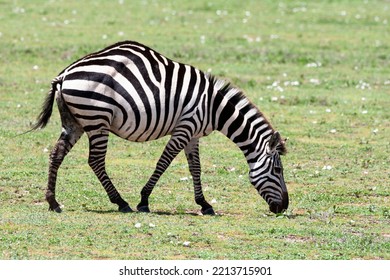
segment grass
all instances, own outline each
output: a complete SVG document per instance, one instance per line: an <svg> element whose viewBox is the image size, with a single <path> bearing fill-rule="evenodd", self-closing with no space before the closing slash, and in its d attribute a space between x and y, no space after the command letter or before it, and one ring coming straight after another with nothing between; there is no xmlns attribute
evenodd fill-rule
<svg viewBox="0 0 390 280"><path fill-rule="evenodd" d="M4 1L0 3L0 61L0 259L390 259L390 163L389 159L390 145L390 65L389 1L383 1L239 1ZM152 214L133 213L126 215L117 212L87 164L88 144L84 135L65 160L59 174L57 189L58 200L65 205L61 215L49 212L44 198L47 176L48 154L60 134L60 122L56 109L46 130L20 136L36 118L52 78L71 62L88 53L124 39L136 40L150 46L171 58L188 63L231 81L244 91L288 141L289 152L283 159L286 180L290 195L290 209L283 215L271 215L266 204L248 182L246 162L239 149L222 135L215 133L201 140L201 156L205 194L209 201L214 200L217 217L198 216L198 206L194 203L191 180L180 180L189 176L184 156L180 154L161 179L151 198ZM138 203L140 190L150 175L167 139L139 144L126 142L113 136L110 140L107 162L108 171L121 194L128 200L133 208Z"/></svg>

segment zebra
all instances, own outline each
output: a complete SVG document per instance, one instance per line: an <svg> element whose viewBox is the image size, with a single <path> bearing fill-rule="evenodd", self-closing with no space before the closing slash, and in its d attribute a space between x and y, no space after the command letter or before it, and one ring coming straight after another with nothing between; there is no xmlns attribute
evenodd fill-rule
<svg viewBox="0 0 390 280"><path fill-rule="evenodd" d="M54 100L56 100L62 124L61 134L50 154L47 189L45 195L50 210L60 213L62 209L55 196L57 172L65 157L85 131L89 140L89 152L88 163L104 188L111 202L118 205L118 211L126 213L133 211L114 186L105 169L105 159L109 134L112 133L124 139L135 142L143 142L157 139L169 135L170 137L152 175L142 189L140 202L137 206L138 212L150 212L149 198L156 183L180 151L184 150L193 182L195 202L201 207L201 213L205 215L215 215L214 209L206 200L203 194L201 180L201 168L199 154L199 138L207 135L216 130L225 135L239 147L246 158L249 168L249 180L268 205L271 212L280 213L288 209L289 199L283 175L283 168L280 156L286 153L285 141L253 103L238 88L227 82L192 66L174 61L140 43L132 41L122 41L87 55L71 64L52 80L51 88L43 103L41 112L31 130L43 129L47 125L52 114Z"/></svg>

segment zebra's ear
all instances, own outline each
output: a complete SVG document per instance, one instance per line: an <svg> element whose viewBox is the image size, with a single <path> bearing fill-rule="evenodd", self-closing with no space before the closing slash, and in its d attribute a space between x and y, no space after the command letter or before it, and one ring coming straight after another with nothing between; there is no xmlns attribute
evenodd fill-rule
<svg viewBox="0 0 390 280"><path fill-rule="evenodd" d="M282 140L279 132L277 131L275 131L271 137L269 141L269 147L271 151L275 151L278 145L280 144Z"/></svg>
<svg viewBox="0 0 390 280"><path fill-rule="evenodd" d="M270 151L278 151L278 153L282 155L286 153L287 151L285 144L287 140L288 139L283 140L281 137L279 132L277 131L275 131L271 137L269 141L269 147Z"/></svg>

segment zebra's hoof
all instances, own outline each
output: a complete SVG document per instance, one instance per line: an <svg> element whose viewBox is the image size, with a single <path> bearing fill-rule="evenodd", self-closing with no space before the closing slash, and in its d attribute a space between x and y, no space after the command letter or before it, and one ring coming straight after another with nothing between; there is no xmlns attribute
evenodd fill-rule
<svg viewBox="0 0 390 280"><path fill-rule="evenodd" d="M138 211L141 212L145 213L149 213L150 211L149 207L147 205L145 206L141 206L137 207Z"/></svg>
<svg viewBox="0 0 390 280"><path fill-rule="evenodd" d="M211 216L215 215L215 213L212 207L204 210L202 209L201 211L203 215L213 215Z"/></svg>
<svg viewBox="0 0 390 280"><path fill-rule="evenodd" d="M124 213L129 213L134 211L129 207L131 206L127 205L125 207L117 209L121 212Z"/></svg>
<svg viewBox="0 0 390 280"><path fill-rule="evenodd" d="M50 208L48 209L57 213L61 213L62 212L62 208L61 210L60 206L57 207L53 209Z"/></svg>

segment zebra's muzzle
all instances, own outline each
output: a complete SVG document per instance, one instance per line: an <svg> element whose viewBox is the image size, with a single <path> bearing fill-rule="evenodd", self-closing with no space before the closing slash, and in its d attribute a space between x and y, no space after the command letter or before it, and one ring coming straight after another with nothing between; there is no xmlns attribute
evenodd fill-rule
<svg viewBox="0 0 390 280"><path fill-rule="evenodd" d="M288 209L289 201L288 193L286 192L284 192L282 201L272 201L269 205L269 207L270 211L276 214L281 213L286 210Z"/></svg>

